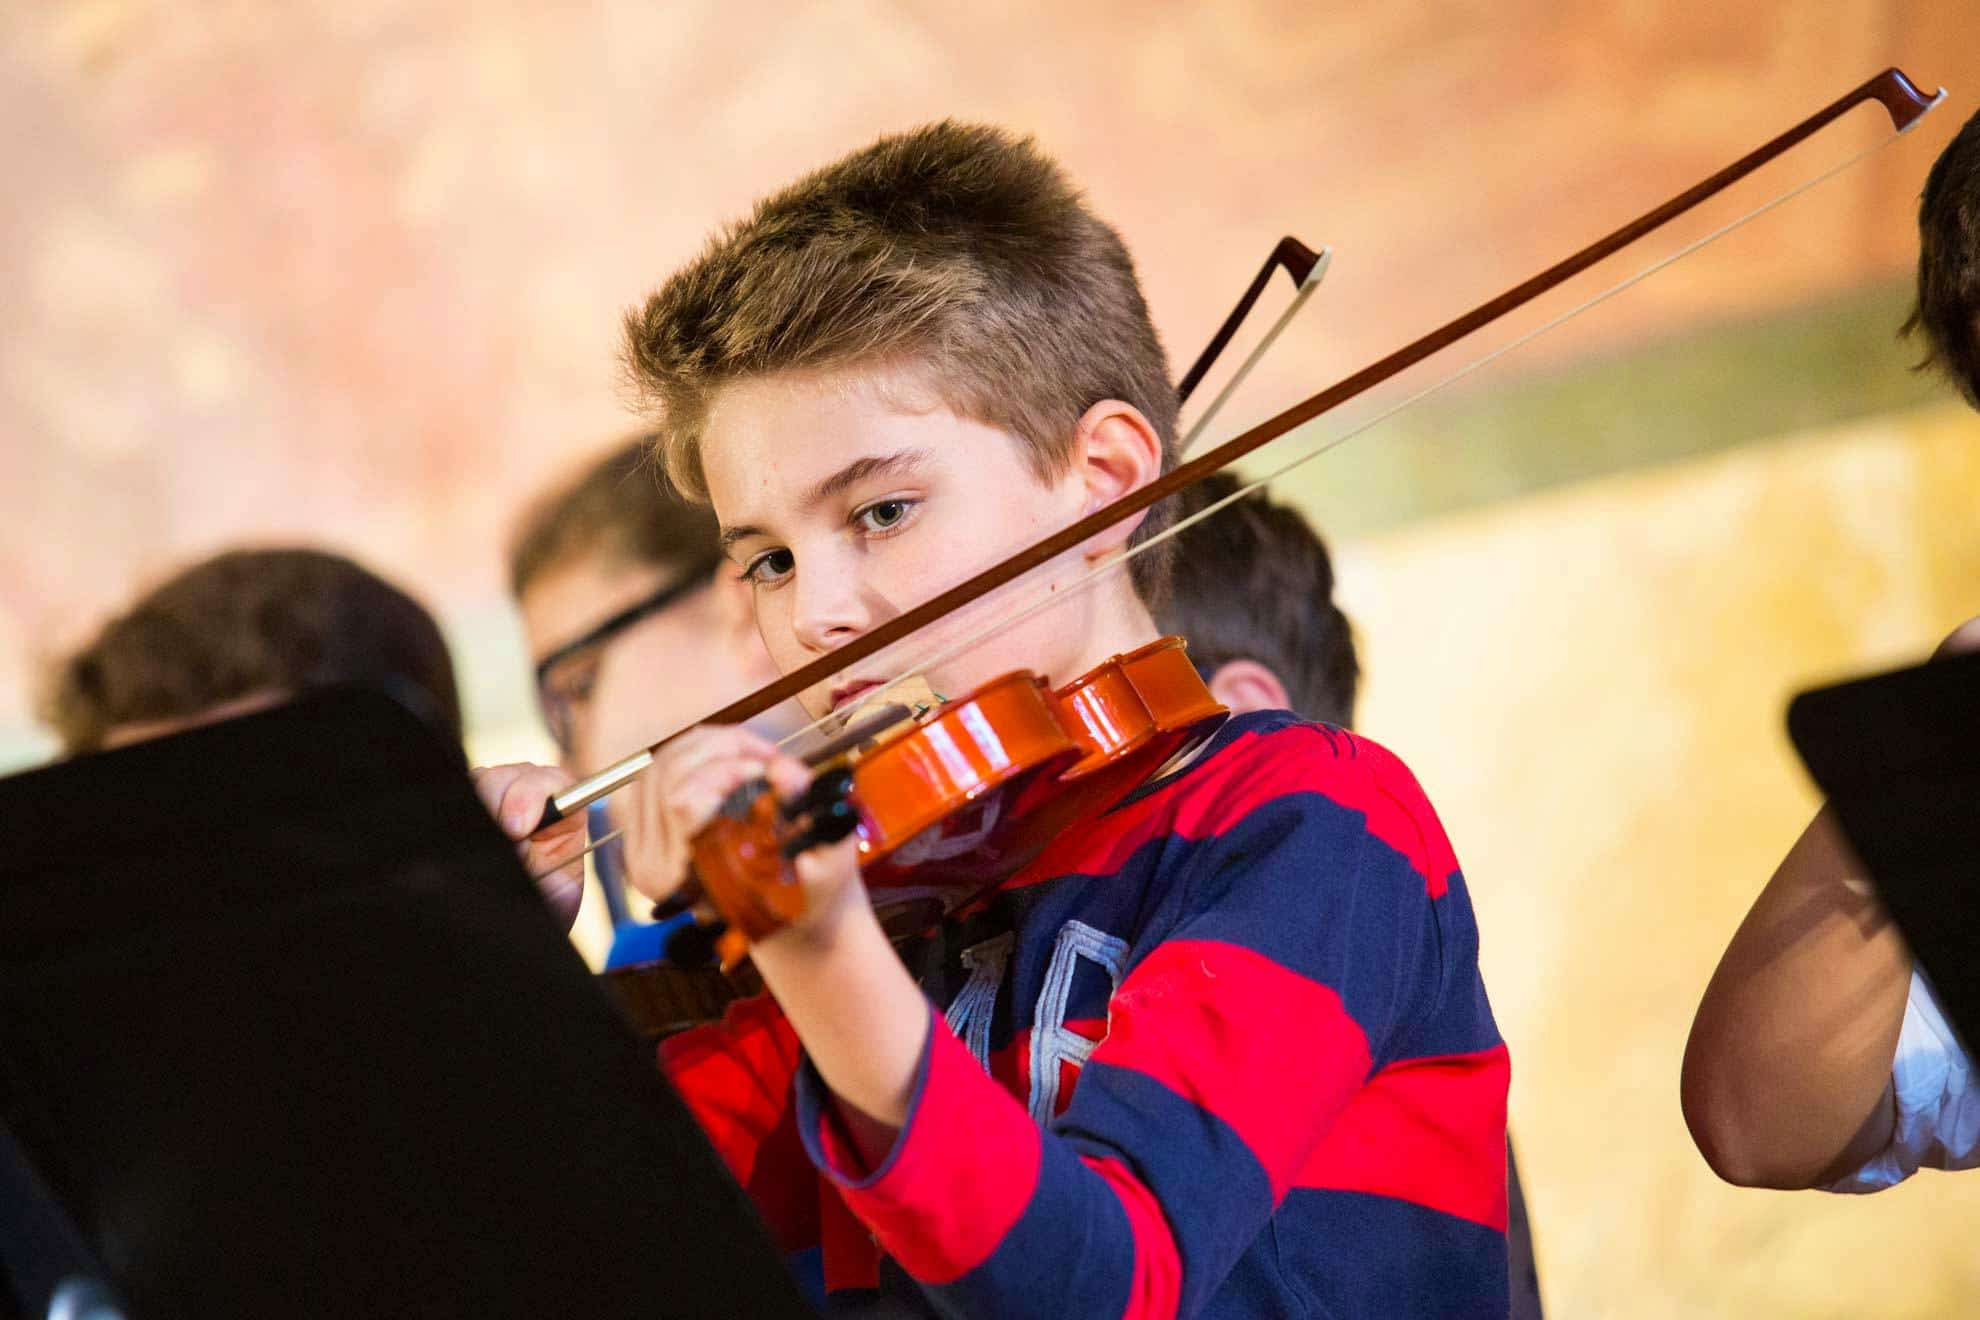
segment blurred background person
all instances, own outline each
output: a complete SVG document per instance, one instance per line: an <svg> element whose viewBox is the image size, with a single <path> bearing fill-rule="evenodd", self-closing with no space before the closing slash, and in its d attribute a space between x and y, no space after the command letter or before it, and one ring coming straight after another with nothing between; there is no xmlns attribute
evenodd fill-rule
<svg viewBox="0 0 1980 1320"><path fill-rule="evenodd" d="M509 556L509 585L523 620L541 714L565 769L581 777L693 723L778 676L756 631L748 587L721 554L713 511L678 497L650 457L651 438L631 437L534 502L519 524ZM599 847L594 864L616 933L608 966L657 957L664 932L638 929L642 924L629 907L617 844ZM751 723L773 738L798 726L797 708L788 703ZM590 808L590 836L603 839L612 831L610 798Z"/></svg>
<svg viewBox="0 0 1980 1320"><path fill-rule="evenodd" d="M462 736L462 718L452 662L440 629L422 605L393 585L340 555L301 548L229 551L198 562L145 592L54 669L43 711L66 756L113 748L274 706L317 688L353 681L381 686L457 744Z"/></svg>
<svg viewBox="0 0 1980 1320"><path fill-rule="evenodd" d="M1263 709L1289 709L1308 719L1350 729L1360 672L1351 625L1334 596L1334 569L1325 543L1298 512L1259 491L1241 499L1180 534L1170 598L1157 610L1159 627L1188 639L1188 654L1218 699L1237 713ZM1202 481L1179 497L1183 518L1238 491L1241 481L1233 474L1221 473Z"/></svg>
<svg viewBox="0 0 1980 1320"><path fill-rule="evenodd" d="M144 593L53 670L44 713L67 755L107 750L268 709L324 687L348 683L368 684L388 693L458 747L462 736L462 717L453 664L441 631L426 609L403 591L344 557L310 548L232 550L196 563ZM582 896L582 867L554 863L575 848L576 841L550 852L536 882L560 927L569 928Z"/></svg>

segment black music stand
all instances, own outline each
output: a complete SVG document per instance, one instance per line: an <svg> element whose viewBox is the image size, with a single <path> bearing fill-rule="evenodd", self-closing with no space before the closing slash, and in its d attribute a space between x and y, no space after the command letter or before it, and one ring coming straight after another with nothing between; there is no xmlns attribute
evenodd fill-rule
<svg viewBox="0 0 1980 1320"><path fill-rule="evenodd" d="M1980 655L1962 655L1800 694L1788 709L1789 734L1924 972L1963 1043L1980 1042Z"/></svg>
<svg viewBox="0 0 1980 1320"><path fill-rule="evenodd" d="M735 1183L555 924L468 783L457 750L382 694L346 688L277 710L0 781L0 1123L136 1320L194 1317L798 1316L812 1314ZM17 1285L50 1272L17 1255L31 1205L0 1199L0 1259ZM43 1314L45 1295L28 1295L24 1314Z"/></svg>

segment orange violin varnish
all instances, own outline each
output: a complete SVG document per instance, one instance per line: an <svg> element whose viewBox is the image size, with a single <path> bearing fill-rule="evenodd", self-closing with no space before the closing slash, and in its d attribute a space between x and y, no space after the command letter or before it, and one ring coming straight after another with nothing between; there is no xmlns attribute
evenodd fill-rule
<svg viewBox="0 0 1980 1320"><path fill-rule="evenodd" d="M1112 659L1054 691L1027 670L1006 674L924 715L850 758L851 791L862 874L873 890L929 884L987 889L1032 861L1066 828L1111 806L1189 743L1206 735L1227 714L1190 664L1181 638L1167 637ZM741 808L717 817L691 844L694 866L706 898L730 925L717 947L725 967L735 966L752 943L802 914L803 898L785 856L796 832L766 789Z"/></svg>
<svg viewBox="0 0 1980 1320"><path fill-rule="evenodd" d="M1037 853L1020 827L1025 803L1079 760L1084 751L1064 726L1045 683L1026 670L1002 676L922 716L913 727L890 735L856 759L853 770L861 869L871 885L918 883L908 877L914 868L937 862L948 884L997 879L1015 870Z"/></svg>
<svg viewBox="0 0 1980 1320"><path fill-rule="evenodd" d="M1113 761L1139 753L1152 744L1167 742L1163 758L1203 725L1219 721L1229 712L1214 697L1187 657L1185 642L1171 635L1106 661L1053 694L1062 722L1082 748L1082 759L1068 771L1069 778L1095 774Z"/></svg>

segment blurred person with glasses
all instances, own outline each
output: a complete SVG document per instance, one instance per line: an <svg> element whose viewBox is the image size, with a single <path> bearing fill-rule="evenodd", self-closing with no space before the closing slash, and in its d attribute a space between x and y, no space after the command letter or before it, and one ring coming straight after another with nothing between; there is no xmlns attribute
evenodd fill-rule
<svg viewBox="0 0 1980 1320"><path fill-rule="evenodd" d="M679 498L650 458L651 436L629 439L535 502L521 521L509 557L510 588L522 615L543 717L565 769L580 777L696 721L777 676L756 631L748 586L725 564L712 511ZM622 856L614 843L593 855L617 935L610 965L656 958L663 933L633 920L626 907ZM786 705L751 723L772 738L797 726L795 709ZM590 808L589 832L597 839L613 830L609 799Z"/></svg>

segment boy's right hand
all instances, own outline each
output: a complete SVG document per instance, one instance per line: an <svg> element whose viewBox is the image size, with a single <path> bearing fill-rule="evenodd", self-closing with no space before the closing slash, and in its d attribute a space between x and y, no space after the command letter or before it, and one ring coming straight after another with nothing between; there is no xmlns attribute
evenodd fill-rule
<svg viewBox="0 0 1980 1320"><path fill-rule="evenodd" d="M535 828L549 799L575 782L567 772L551 767L515 763L472 769L471 776L478 795L508 837L516 842L519 859L536 882L546 904L568 932L582 902L584 875L582 857L586 842L586 821L581 811L538 833Z"/></svg>
<svg viewBox="0 0 1980 1320"><path fill-rule="evenodd" d="M677 890L688 874L691 840L716 813L725 798L739 786L766 777L781 797L803 792L811 777L802 764L767 740L741 726L707 725L689 730L660 749L652 764L613 800L612 819L624 829L623 853L628 881L647 898L660 903Z"/></svg>

